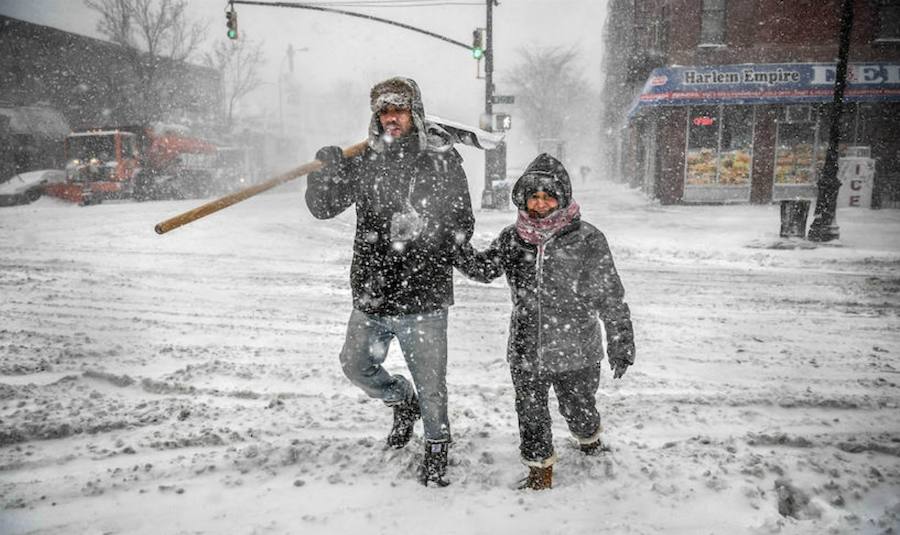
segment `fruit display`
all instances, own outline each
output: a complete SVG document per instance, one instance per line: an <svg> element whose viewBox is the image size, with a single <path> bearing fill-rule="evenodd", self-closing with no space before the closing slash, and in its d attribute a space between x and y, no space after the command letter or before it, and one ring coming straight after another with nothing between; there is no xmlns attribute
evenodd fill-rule
<svg viewBox="0 0 900 535"><path fill-rule="evenodd" d="M813 182L813 146L810 144L800 144L790 147L780 146L776 151L775 174L775 184L807 184Z"/></svg>
<svg viewBox="0 0 900 535"><path fill-rule="evenodd" d="M724 185L746 185L750 183L752 157L749 150L744 150L739 149L721 153L720 161L719 180L719 184Z"/></svg>
<svg viewBox="0 0 900 535"><path fill-rule="evenodd" d="M725 152L717 159L715 149L693 149L687 153L687 170L686 185L746 185L750 183L752 158L750 150L739 149ZM717 160L719 165L717 178Z"/></svg>
<svg viewBox="0 0 900 535"><path fill-rule="evenodd" d="M717 155L715 149L703 148L705 149L690 149L687 154L687 174L686 181L687 185L706 185L715 184L716 180L716 175Z"/></svg>

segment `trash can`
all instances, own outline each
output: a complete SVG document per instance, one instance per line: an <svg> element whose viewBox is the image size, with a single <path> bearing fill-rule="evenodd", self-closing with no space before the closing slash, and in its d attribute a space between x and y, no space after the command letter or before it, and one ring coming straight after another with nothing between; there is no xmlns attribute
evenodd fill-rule
<svg viewBox="0 0 900 535"><path fill-rule="evenodd" d="M780 202L781 225L780 236L783 238L805 238L808 215L810 204L810 200L784 200Z"/></svg>
<svg viewBox="0 0 900 535"><path fill-rule="evenodd" d="M492 208L500 210L509 210L513 181L507 179L505 180L492 180L493 204Z"/></svg>

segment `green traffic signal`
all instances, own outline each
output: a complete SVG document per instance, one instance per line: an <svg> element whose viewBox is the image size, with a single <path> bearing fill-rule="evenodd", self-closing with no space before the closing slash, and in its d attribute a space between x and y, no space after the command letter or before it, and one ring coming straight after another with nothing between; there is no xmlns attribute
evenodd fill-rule
<svg viewBox="0 0 900 535"><path fill-rule="evenodd" d="M238 38L237 21L237 13L234 11L227 11L226 14L227 37L233 40Z"/></svg>
<svg viewBox="0 0 900 535"><path fill-rule="evenodd" d="M474 59L479 60L483 58L485 51L485 31L481 28L476 28L473 32L473 38L471 51Z"/></svg>

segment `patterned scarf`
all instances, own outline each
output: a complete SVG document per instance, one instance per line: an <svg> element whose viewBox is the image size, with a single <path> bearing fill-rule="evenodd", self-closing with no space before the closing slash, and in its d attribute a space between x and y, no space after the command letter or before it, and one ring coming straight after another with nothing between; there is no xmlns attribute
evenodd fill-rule
<svg viewBox="0 0 900 535"><path fill-rule="evenodd" d="M521 210L518 212L518 216L516 224L516 230L520 237L527 242L535 245L539 245L546 241L560 230L572 222L576 217L580 216L580 207L573 199L565 209L559 209L543 218L534 218L529 215L527 211Z"/></svg>

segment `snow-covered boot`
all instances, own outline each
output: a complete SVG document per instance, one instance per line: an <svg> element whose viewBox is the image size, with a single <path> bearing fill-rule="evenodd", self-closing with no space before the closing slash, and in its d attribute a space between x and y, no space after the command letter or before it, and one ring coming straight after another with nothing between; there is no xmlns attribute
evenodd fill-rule
<svg viewBox="0 0 900 535"><path fill-rule="evenodd" d="M598 439L593 442L580 444L579 447L580 451L589 456L598 455L607 452L611 451L609 447L605 444L598 438Z"/></svg>
<svg viewBox="0 0 900 535"><path fill-rule="evenodd" d="M447 487L450 483L446 478L446 471L448 459L449 442L439 442L427 441L425 445L425 454L423 462L419 470L419 482L426 487L431 483L439 487Z"/></svg>
<svg viewBox="0 0 900 535"><path fill-rule="evenodd" d="M553 468L552 465L545 467L529 467L529 474L520 482L519 489L543 490L552 488L552 472Z"/></svg>
<svg viewBox="0 0 900 535"><path fill-rule="evenodd" d="M411 439L414 424L421 416L418 399L414 393L410 400L393 405L394 417L392 428L387 438L387 443L390 447L399 449L404 447Z"/></svg>

